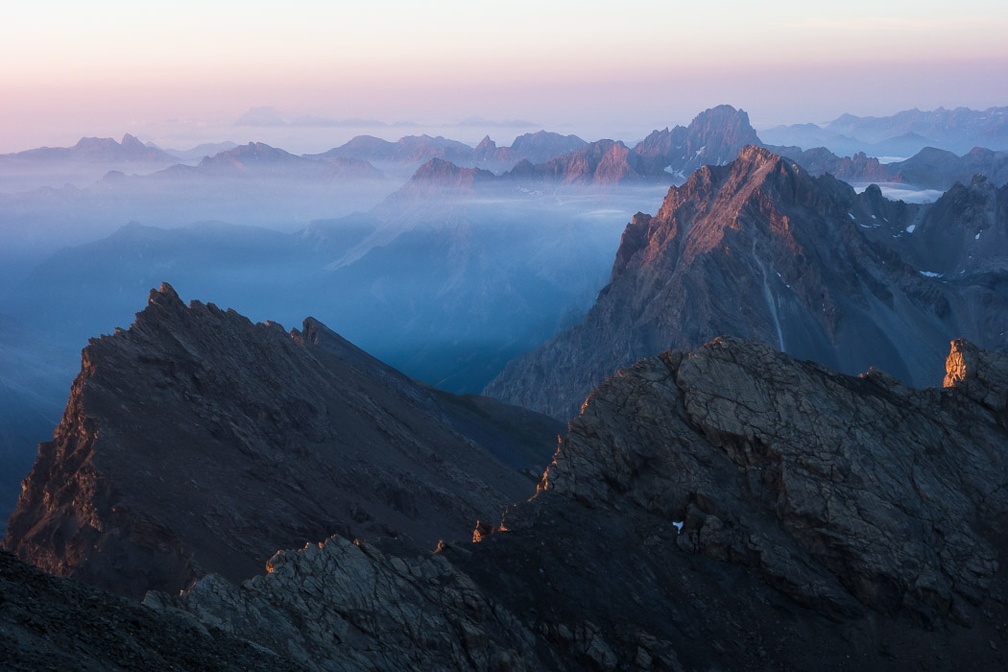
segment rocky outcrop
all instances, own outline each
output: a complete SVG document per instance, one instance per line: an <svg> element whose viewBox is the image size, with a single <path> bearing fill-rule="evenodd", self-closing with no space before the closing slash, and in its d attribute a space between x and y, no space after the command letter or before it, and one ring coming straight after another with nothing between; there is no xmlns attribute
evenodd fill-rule
<svg viewBox="0 0 1008 672"><path fill-rule="evenodd" d="M494 177L493 173L479 168L462 168L442 159L434 158L422 165L414 174L407 185L406 189L443 188L464 193L471 191L474 184L491 181Z"/></svg>
<svg viewBox="0 0 1008 672"><path fill-rule="evenodd" d="M443 545L435 554L418 556L387 542L377 545L337 538L274 556L263 575L237 586L209 576L180 596L148 595L147 605L170 614L179 608L207 625L253 641L309 669L555 669L559 670L826 669L844 670L947 669L967 660L974 669L1000 669L1008 641L1008 583L1004 569L1008 474L1004 414L1008 360L957 340L948 361L950 388L915 390L874 369L857 378L840 375L750 341L722 337L691 353L671 352L647 358L618 373L594 391L562 440L534 498L508 510L499 525L480 525L480 543Z"/></svg>
<svg viewBox="0 0 1008 672"><path fill-rule="evenodd" d="M541 487L597 506L630 497L635 506L684 523L675 543L680 549L747 566L797 601L832 615L862 613L865 607L886 613L912 612L928 621L948 617L969 623L971 608L983 600L998 572L1000 542L982 522L1003 517L1008 503L1000 494L1007 483L1000 449L1008 357L984 353L960 340L953 344L947 382L955 391L913 390L874 370L857 379L831 375L814 364L796 362L766 347L726 338L717 340L690 356L673 353L644 360L594 392L565 439ZM963 412L979 416L973 422L960 422Z"/></svg>
<svg viewBox="0 0 1008 672"><path fill-rule="evenodd" d="M517 136L507 150L513 159L522 160L527 160L533 163L541 163L555 157L577 151L588 143L576 135L565 135L541 130L533 133L527 133Z"/></svg>
<svg viewBox="0 0 1008 672"><path fill-rule="evenodd" d="M178 614L161 614L134 602L108 594L79 582L51 576L21 562L8 552L0 552L0 667L7 672L34 672L44 669L77 670L158 670L242 672L257 669L292 671L305 669L289 660L247 640L228 635L219 629L209 628L192 618Z"/></svg>
<svg viewBox="0 0 1008 672"><path fill-rule="evenodd" d="M164 283L129 330L90 340L54 440L43 444L8 525L4 546L38 567L127 595L140 596L148 589L177 590L211 571L235 580L254 575L277 549L302 545L337 533L368 538L396 536L431 549L440 539L468 538L473 519L495 517L503 506L526 497L549 454L557 425L541 417L488 400L476 400L437 392L381 364L311 318L289 334L276 323L254 324L236 312L197 302L185 306L171 287Z"/></svg>
<svg viewBox="0 0 1008 672"><path fill-rule="evenodd" d="M589 391L617 368L670 347L689 350L722 333L760 340L788 353L852 373L876 366L916 385L937 384L942 374L934 364L950 338L963 335L987 347L1003 347L1008 326L1007 296L988 280L955 285L916 271L893 237L912 231L920 210L884 200L876 187L858 196L849 186L830 177L813 178L797 164L752 145L742 150L732 164L722 167L709 166L696 171L682 187L672 187L656 216L637 214L624 232L609 281L583 322L508 365L486 389L486 394L562 418L573 416Z"/></svg>
<svg viewBox="0 0 1008 672"><path fill-rule="evenodd" d="M441 553L425 556L388 555L369 543L334 537L322 543L307 545L303 550L278 552L266 566L267 573L237 587L211 575L177 598L152 593L144 603L158 610L170 604L225 632L255 641L289 660L315 670L412 669L544 669L535 651L536 637L529 625L501 607Z"/></svg>
<svg viewBox="0 0 1008 672"><path fill-rule="evenodd" d="M887 165L880 163L877 158L867 156L864 152L858 152L848 157L840 157L824 147L816 147L804 151L797 147L765 146L770 151L796 161L811 175L818 176L829 174L840 180L856 183L884 183L894 181L893 171Z"/></svg>

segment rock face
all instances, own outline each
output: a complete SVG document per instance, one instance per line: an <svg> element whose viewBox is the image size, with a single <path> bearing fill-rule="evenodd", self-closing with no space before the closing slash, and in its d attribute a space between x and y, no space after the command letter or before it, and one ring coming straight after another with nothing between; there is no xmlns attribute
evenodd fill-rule
<svg viewBox="0 0 1008 672"><path fill-rule="evenodd" d="M592 504L631 496L634 504L659 515L685 521L675 544L681 549L748 566L797 601L829 614L858 614L868 607L884 613L911 612L926 620L950 617L969 623L969 605L981 602L999 570L1000 541L985 529L989 519L1001 520L1008 503L998 492L1006 484L1005 457L998 447L1003 430L1008 357L983 353L963 341L953 342L946 383L957 388L955 394L931 389L913 392L882 372L870 371L859 379L831 376L816 365L791 361L767 347L726 339L716 340L691 357L672 353L644 360L594 392L559 449L541 487ZM963 405L985 417L976 423L959 423Z"/></svg>
<svg viewBox="0 0 1008 672"><path fill-rule="evenodd" d="M561 418L573 416L589 391L618 367L671 347L690 349L722 333L760 340L786 352L854 374L874 365L916 385L937 384L942 374L935 365L948 340L961 334L987 347L1003 347L1008 319L1005 293L986 280L954 284L923 275L907 263L906 245L892 238L913 231L921 210L882 199L876 187L858 196L849 186L830 177L813 178L797 164L750 145L729 166L700 168L682 187L672 187L656 216L636 215L623 234L610 279L583 322L508 365L486 389L487 394Z"/></svg>
<svg viewBox="0 0 1008 672"><path fill-rule="evenodd" d="M494 519L504 505L526 498L548 457L558 427L552 421L496 402L449 395L424 386L381 364L311 318L290 335L277 324L254 324L237 313L197 302L186 307L167 283L156 291L129 330L92 340L83 352L81 373L74 382L66 410L51 442L43 443L9 524L3 546L49 573L74 577L116 592L139 597L148 589L177 590L211 571L237 581L255 574L276 550L324 538L336 532L364 537L397 536L430 549L442 538L468 538L474 519Z"/></svg>
<svg viewBox="0 0 1008 672"><path fill-rule="evenodd" d="M974 669L1001 669L1008 640L1008 580L1005 573L1008 461L1005 451L1008 359L957 340L948 359L948 389L913 390L877 370L851 378L740 339L722 337L691 353L671 352L647 358L618 373L595 390L561 442L534 498L507 511L500 526L480 526L477 545L447 545L431 556L405 552L390 542L377 545L338 538L274 556L265 575L236 586L210 576L179 596L149 594L147 605L170 614L179 607L201 621L313 669L538 669L581 670L947 669L966 659Z"/></svg>

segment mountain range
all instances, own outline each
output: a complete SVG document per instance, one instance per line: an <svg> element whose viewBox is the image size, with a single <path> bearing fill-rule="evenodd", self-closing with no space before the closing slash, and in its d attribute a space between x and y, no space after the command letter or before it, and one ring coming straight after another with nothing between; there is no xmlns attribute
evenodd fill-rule
<svg viewBox="0 0 1008 672"><path fill-rule="evenodd" d="M763 130L759 133L766 142L779 145L797 145L804 148L825 147L842 155L851 155L862 152L877 156L908 157L929 146L960 154L968 152L975 147L983 147L995 150L1008 150L1008 107L994 107L983 110L973 110L966 108L947 109L940 107L934 110L924 111L913 109L882 117L862 117L846 113L826 125L806 124L779 126Z"/></svg>
<svg viewBox="0 0 1008 672"><path fill-rule="evenodd" d="M1008 227L1003 204L1007 187L996 190L984 179L954 190L930 208L888 201L875 189L858 194L848 185L829 176L813 177L796 163L750 145L728 166L699 168L682 187L672 187L655 216L638 213L624 231L608 283L583 321L508 365L486 389L487 394L561 418L574 416L589 391L617 368L669 347L692 349L721 334L760 340L788 353L854 374L874 365L913 385L934 385L942 376L933 363L951 338L963 335L993 349L1006 347L1006 297L998 284L1005 265L996 262L985 268L959 263L972 254L1004 262L1003 236ZM959 247L939 244L942 237L959 240ZM939 278L949 268L963 272Z"/></svg>

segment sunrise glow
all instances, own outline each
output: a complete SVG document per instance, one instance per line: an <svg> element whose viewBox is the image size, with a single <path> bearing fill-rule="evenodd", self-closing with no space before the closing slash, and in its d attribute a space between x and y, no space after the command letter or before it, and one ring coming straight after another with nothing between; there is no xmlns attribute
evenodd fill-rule
<svg viewBox="0 0 1008 672"><path fill-rule="evenodd" d="M494 120L516 119L591 136L614 131L642 134L655 127L686 122L699 109L723 101L747 108L756 125L832 118L843 112L886 115L902 108L966 105L979 109L999 104L1008 81L1008 8L996 2L938 3L776 3L769 8L735 1L700 7L692 3L534 3L523 0L499 5L453 2L430 5L384 1L358 6L249 2L237 10L188 1L137 4L122 2L21 4L0 9L0 88L5 93L0 115L0 152L71 143L81 136L134 133L146 140L247 139L229 126L251 107L271 106L289 115L447 126L473 116ZM320 133L317 143L336 142L335 134Z"/></svg>

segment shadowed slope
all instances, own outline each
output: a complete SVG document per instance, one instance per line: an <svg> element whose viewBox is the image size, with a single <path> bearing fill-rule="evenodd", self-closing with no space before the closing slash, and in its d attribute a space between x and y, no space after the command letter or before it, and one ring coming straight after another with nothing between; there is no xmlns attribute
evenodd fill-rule
<svg viewBox="0 0 1008 672"><path fill-rule="evenodd" d="M53 441L43 444L10 523L4 545L21 557L52 573L76 577L118 592L136 596L153 587L174 591L212 570L236 580L254 574L277 548L297 545L338 532L353 536L400 536L430 549L441 538L467 537L476 518L495 518L502 507L529 495L532 480L519 469L539 473L557 428L550 420L488 401L481 404L444 396L381 364L309 317L300 332L287 333L277 324L254 324L237 313L194 302L187 308L168 285L161 285L129 330L92 340L83 353L82 367ZM495 422L473 420L467 408Z"/></svg>

